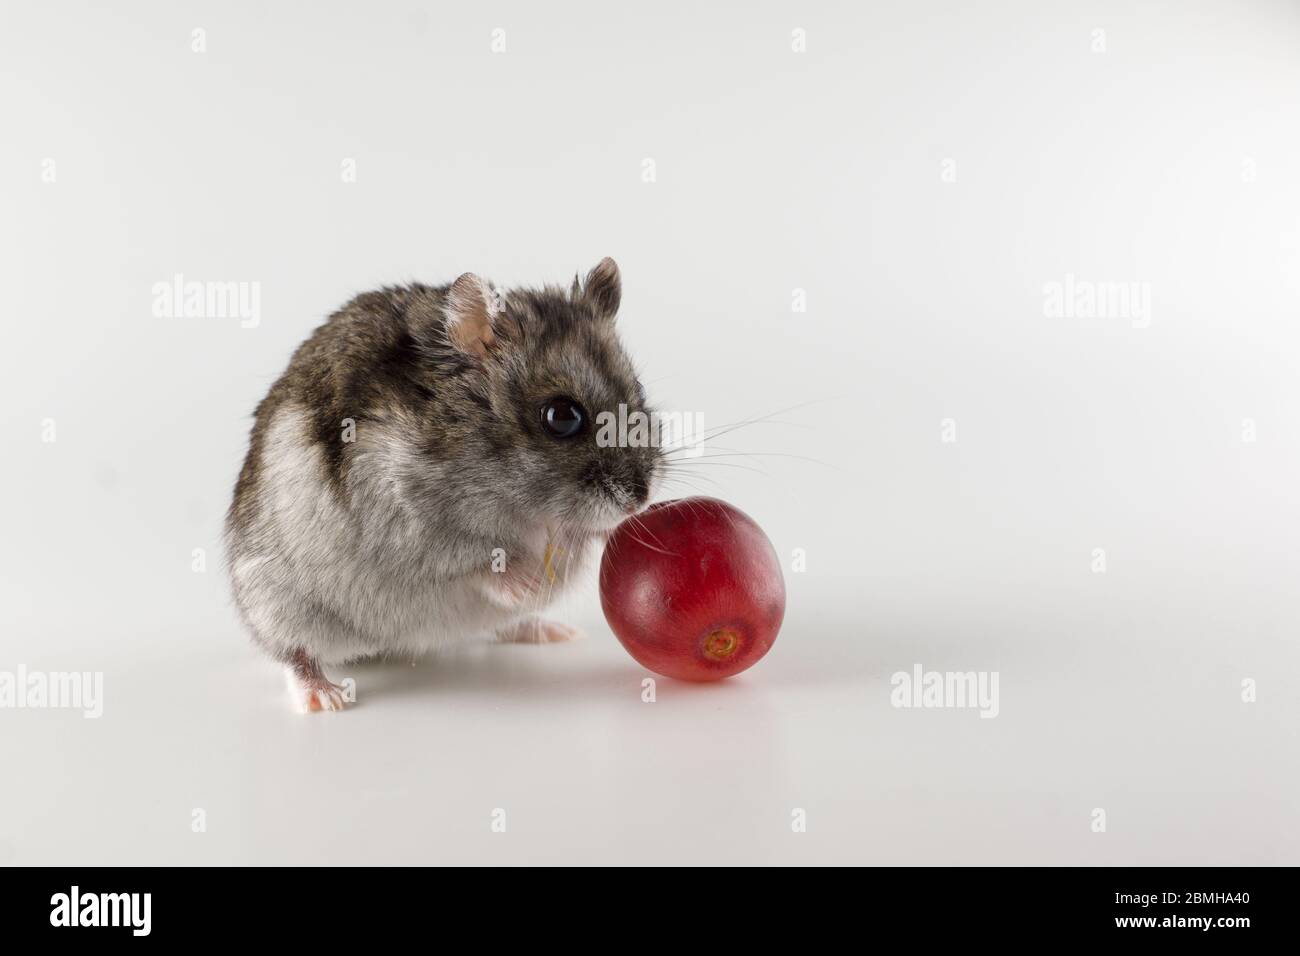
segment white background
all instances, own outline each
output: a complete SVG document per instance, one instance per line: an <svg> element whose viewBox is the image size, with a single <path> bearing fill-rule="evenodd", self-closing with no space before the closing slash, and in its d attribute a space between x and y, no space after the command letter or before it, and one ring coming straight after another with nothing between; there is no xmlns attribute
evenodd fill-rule
<svg viewBox="0 0 1300 956"><path fill-rule="evenodd" d="M366 3L11 4L0 16L0 262L5 270L0 667L104 672L104 714L0 709L0 862L20 864L710 862L1161 864L1298 863L1297 675L1300 353L1300 10L1294 3L824 3L580 5ZM625 275L621 327L657 403L721 425L801 406L719 442L759 457L716 460L696 486L739 505L765 527L784 562L804 548L807 572L788 574L788 622L772 654L746 675L712 687L660 681L655 704L641 702L642 672L607 631L590 581L560 612L590 639L551 648L478 645L416 662L352 666L361 702L343 715L290 714L279 673L240 633L221 569L219 534L255 405L306 334L352 294L381 284L477 271L504 284L559 281L613 254ZM892 708L889 676L913 668L999 672L1001 714ZM155 318L151 288L180 272L189 280L259 282L262 320ZM1151 322L1045 315L1044 286L1066 278L1150 284ZM807 833L791 832L793 809L807 811ZM507 832L490 832L493 809L506 810Z"/></svg>

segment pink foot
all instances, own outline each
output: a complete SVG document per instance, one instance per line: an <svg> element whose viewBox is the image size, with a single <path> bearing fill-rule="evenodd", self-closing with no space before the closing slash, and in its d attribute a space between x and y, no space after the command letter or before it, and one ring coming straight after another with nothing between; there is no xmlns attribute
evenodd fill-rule
<svg viewBox="0 0 1300 956"><path fill-rule="evenodd" d="M498 640L503 643L523 643L538 644L567 642L582 639L582 633L577 629L565 624L540 618L529 618L496 632Z"/></svg>
<svg viewBox="0 0 1300 956"><path fill-rule="evenodd" d="M343 710L348 702L344 694L344 688L329 681L316 661L303 651L297 651L285 670L291 699L296 709L302 713Z"/></svg>

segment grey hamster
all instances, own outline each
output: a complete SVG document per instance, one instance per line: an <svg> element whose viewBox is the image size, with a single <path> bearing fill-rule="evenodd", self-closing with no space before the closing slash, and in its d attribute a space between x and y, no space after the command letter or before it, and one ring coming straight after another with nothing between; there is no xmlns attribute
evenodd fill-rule
<svg viewBox="0 0 1300 956"><path fill-rule="evenodd" d="M260 404L226 523L226 551L236 604L254 642L285 666L295 703L305 711L343 708L342 690L325 676L322 666L372 656L420 653L442 642L482 633L513 641L564 640L576 632L536 616L582 569L595 544L623 519L647 505L663 464L658 447L608 447L597 441L595 421L601 411L647 410L645 393L614 329L622 292L618 266L608 257L570 287L499 289L469 273L449 285L390 287L356 296L305 341Z"/></svg>

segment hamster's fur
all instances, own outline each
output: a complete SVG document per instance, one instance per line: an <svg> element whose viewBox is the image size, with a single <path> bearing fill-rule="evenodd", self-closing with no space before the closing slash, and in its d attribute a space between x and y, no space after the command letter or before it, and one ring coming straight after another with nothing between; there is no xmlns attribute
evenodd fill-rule
<svg viewBox="0 0 1300 956"><path fill-rule="evenodd" d="M476 634L494 634L505 640L564 640L576 632L535 616L583 567L598 539L648 502L662 463L657 447L600 447L595 418L601 411L648 411L642 387L614 329L622 285L614 260L606 259L569 288L497 290L471 273L438 288L417 284L365 293L352 300L307 338L259 406L226 524L227 557L236 605L256 644L285 665L296 703L304 710L341 709L344 695L324 676L322 665L379 655L418 654L441 642ZM553 429L570 429L578 416L586 420L579 434L558 438Z"/></svg>

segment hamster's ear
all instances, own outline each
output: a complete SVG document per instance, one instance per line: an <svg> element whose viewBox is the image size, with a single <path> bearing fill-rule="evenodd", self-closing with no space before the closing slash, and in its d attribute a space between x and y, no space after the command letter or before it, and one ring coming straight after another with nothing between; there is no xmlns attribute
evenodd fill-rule
<svg viewBox="0 0 1300 956"><path fill-rule="evenodd" d="M499 312L499 302L495 291L474 273L465 273L454 282L448 291L445 309L447 334L450 343L460 351L483 359L496 341L493 326Z"/></svg>
<svg viewBox="0 0 1300 956"><path fill-rule="evenodd" d="M606 257L599 262L588 274L580 292L581 298L589 304L598 316L611 320L616 316L621 300L621 278L618 266L612 258ZM575 276L574 291L576 298L579 288L579 284Z"/></svg>

